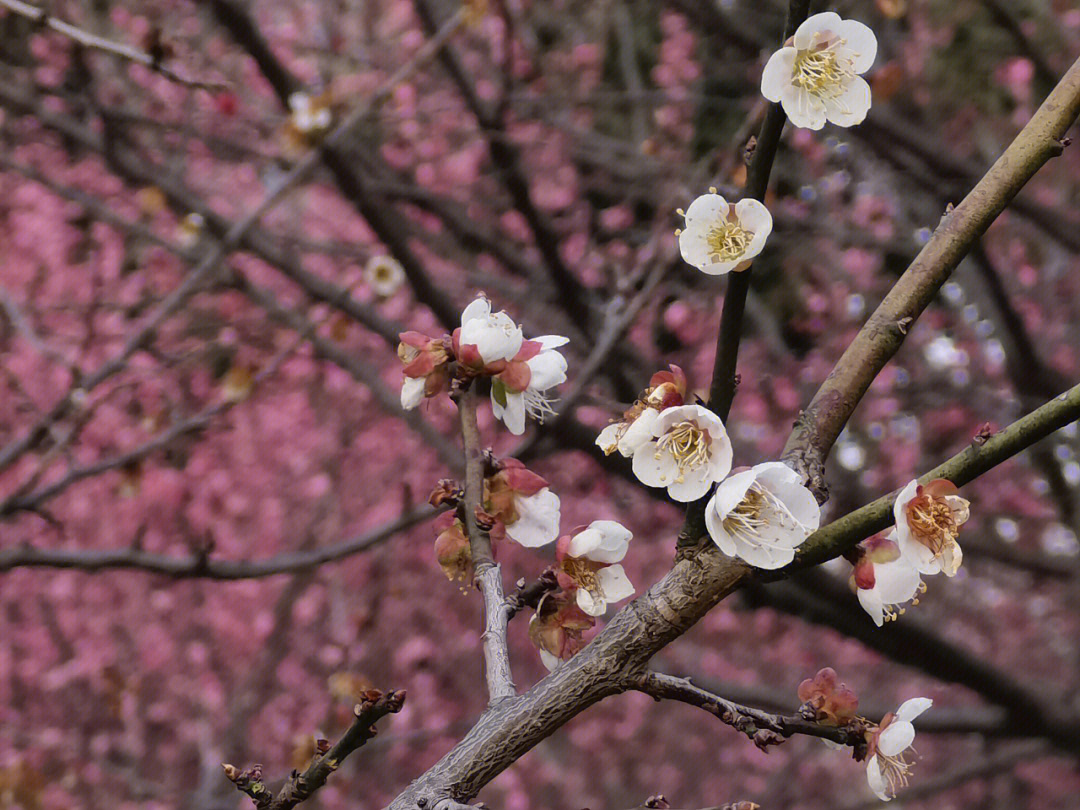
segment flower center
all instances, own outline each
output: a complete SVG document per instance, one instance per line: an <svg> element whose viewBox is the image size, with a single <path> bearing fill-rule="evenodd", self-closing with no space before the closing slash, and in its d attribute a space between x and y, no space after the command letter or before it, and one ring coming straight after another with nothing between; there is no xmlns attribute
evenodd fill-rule
<svg viewBox="0 0 1080 810"><path fill-rule="evenodd" d="M763 538L760 532L771 525L772 520L782 527L786 527L790 521L796 525L798 522L779 498L755 481L751 485L743 499L724 519L722 523L725 530L731 535L756 545L780 547L780 541Z"/></svg>
<svg viewBox="0 0 1080 810"><path fill-rule="evenodd" d="M706 239L709 249L709 257L712 262L733 261L742 256L746 251L753 235L735 222L723 222L710 228Z"/></svg>
<svg viewBox="0 0 1080 810"><path fill-rule="evenodd" d="M676 462L678 471L676 483L683 483L686 472L696 469L709 460L709 446L711 441L707 433L701 430L694 422L687 420L676 424L658 440L656 458L659 459L664 452L670 453Z"/></svg>
<svg viewBox="0 0 1080 810"><path fill-rule="evenodd" d="M584 559L568 557L562 561L563 570L582 588L591 594L597 595L601 593L597 573L599 567L594 563Z"/></svg>
<svg viewBox="0 0 1080 810"><path fill-rule="evenodd" d="M846 84L855 74L848 63L839 59L836 46L843 43L841 39L824 46L819 45L811 49L799 51L795 59L792 80L794 84L812 94L824 99L835 98L841 94Z"/></svg>
<svg viewBox="0 0 1080 810"><path fill-rule="evenodd" d="M955 519L953 511L944 499L924 494L912 499L907 508L907 516L912 535L918 541L932 550L936 555L940 555L946 546L956 541L959 531L959 527Z"/></svg>

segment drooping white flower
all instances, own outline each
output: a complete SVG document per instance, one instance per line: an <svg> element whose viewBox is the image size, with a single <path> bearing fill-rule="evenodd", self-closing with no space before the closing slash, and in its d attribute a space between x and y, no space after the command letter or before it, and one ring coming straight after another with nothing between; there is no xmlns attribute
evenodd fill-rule
<svg viewBox="0 0 1080 810"><path fill-rule="evenodd" d="M919 595L926 590L919 573L911 560L901 554L894 529L887 537L875 536L859 544L852 574L852 579L859 602L879 628L886 621L895 620L905 610L901 606L909 602L917 605Z"/></svg>
<svg viewBox="0 0 1080 810"><path fill-rule="evenodd" d="M771 214L761 202L753 199L743 199L732 206L712 188L709 193L695 199L684 213L685 226L678 234L680 251L684 260L707 274L718 275L745 269L762 250L773 225Z"/></svg>
<svg viewBox="0 0 1080 810"><path fill-rule="evenodd" d="M380 297L388 297L397 291L402 285L405 279L404 269L396 259L387 255L375 255L370 258L364 269L364 277L371 290Z"/></svg>
<svg viewBox="0 0 1080 810"><path fill-rule="evenodd" d="M726 555L739 557L756 568L777 569L794 560L795 550L818 528L820 521L820 508L813 494L802 484L799 474L781 462L767 462L731 476L722 482L706 506L705 519L710 537Z"/></svg>
<svg viewBox="0 0 1080 810"><path fill-rule="evenodd" d="M556 349L568 343L568 337L548 335L524 341L515 357L506 365L505 369L492 379L491 400L494 415L505 423L512 434L521 435L524 431L526 414L541 422L554 412L551 401L547 395L548 390L566 381L567 361Z"/></svg>
<svg viewBox="0 0 1080 810"><path fill-rule="evenodd" d="M871 789L881 800L888 801L895 796L899 787L907 786L911 765L905 760L905 753L914 741L915 731L911 721L932 706L932 700L925 698L913 698L903 703L894 714L887 714L879 726L867 733L868 748L867 779Z"/></svg>
<svg viewBox="0 0 1080 810"><path fill-rule="evenodd" d="M507 458L499 462L500 470L485 481L484 500L485 510L496 520L491 532L492 539L499 539L503 534L527 548L537 548L552 542L558 538L561 517L560 500L550 489L546 480L528 469L517 459Z"/></svg>
<svg viewBox="0 0 1080 810"><path fill-rule="evenodd" d="M632 533L616 521L598 520L574 535L560 538L556 555L561 567L557 573L561 586L567 591L576 591L576 605L588 616L601 616L606 610L608 604L633 596L634 588L620 562L625 556Z"/></svg>
<svg viewBox="0 0 1080 810"><path fill-rule="evenodd" d="M481 297L469 304L463 312L460 329L455 331L455 347L458 361L471 368L513 359L518 354L524 339L521 329L505 311L492 312L490 301Z"/></svg>
<svg viewBox="0 0 1080 810"><path fill-rule="evenodd" d="M316 103L308 93L302 92L294 92L288 98L288 103L291 113L291 120L294 127L302 134L312 134L328 129L332 122L332 113L329 107L321 103Z"/></svg>
<svg viewBox="0 0 1080 810"><path fill-rule="evenodd" d="M684 405L664 410L654 422L652 438L638 447L633 456L632 468L637 478L650 487L666 487L672 499L683 502L693 501L705 495L713 483L721 480L730 472L733 452L730 440L720 418L704 407L697 405Z"/></svg>
<svg viewBox="0 0 1080 810"><path fill-rule="evenodd" d="M956 486L945 479L937 479L921 486L916 480L909 482L901 491L894 504L897 542L902 556L908 558L919 572L928 575L943 573L950 577L956 574L962 563L962 551L957 541L960 526L968 520L970 514L968 501L958 495Z"/></svg>
<svg viewBox="0 0 1080 810"><path fill-rule="evenodd" d="M828 121L839 126L853 126L863 121L871 105L870 87L861 75L871 67L876 56L877 42L872 30L861 22L841 19L835 12L824 12L810 17L801 24L792 39L771 56L762 72L761 89L765 99L782 104L785 113L795 126L818 130Z"/></svg>

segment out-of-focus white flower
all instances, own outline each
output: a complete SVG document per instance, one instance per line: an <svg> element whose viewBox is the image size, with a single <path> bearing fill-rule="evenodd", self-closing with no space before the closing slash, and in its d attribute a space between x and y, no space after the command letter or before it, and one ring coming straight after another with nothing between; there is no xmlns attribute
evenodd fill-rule
<svg viewBox="0 0 1080 810"><path fill-rule="evenodd" d="M919 573L910 559L901 556L895 530L887 537L875 536L859 544L852 574L852 581L861 605L879 627L886 621L895 620L905 610L901 606L908 602L917 605L919 595L926 590Z"/></svg>
<svg viewBox="0 0 1080 810"><path fill-rule="evenodd" d="M505 311L492 312L490 302L481 296L469 304L463 312L460 329L454 332L455 351L459 362L470 368L478 368L501 361L510 361L519 353L524 339L521 329Z"/></svg>
<svg viewBox="0 0 1080 810"><path fill-rule="evenodd" d="M323 103L318 103L306 92L293 92L288 99L288 103L291 113L291 123L301 134L308 135L328 130L332 122L332 113L329 107Z"/></svg>
<svg viewBox="0 0 1080 810"><path fill-rule="evenodd" d="M557 574L561 586L568 591L576 590L576 601L579 608L588 616L600 616L606 611L608 603L620 601L633 595L634 588L619 561L624 559L632 533L616 521L597 520L576 535L560 538L556 555L561 567Z"/></svg>
<svg viewBox="0 0 1080 810"><path fill-rule="evenodd" d="M505 423L512 434L521 435L524 431L526 414L540 422L555 412L547 395L548 390L566 381L567 362L560 352L554 350L568 343L568 337L549 335L524 341L515 357L492 379L491 400L494 415Z"/></svg>
<svg viewBox="0 0 1080 810"><path fill-rule="evenodd" d="M905 701L896 712L886 715L879 726L867 732L868 752L867 779L871 789L883 802L895 797L898 788L906 786L911 766L905 759L905 753L912 745L916 733L911 721L932 706L932 700L920 697Z"/></svg>
<svg viewBox="0 0 1080 810"><path fill-rule="evenodd" d="M954 577L962 562L962 551L957 541L960 526L969 519L969 502L957 494L957 486L944 479L937 479L921 486L915 479L902 489L894 504L894 514L896 522L896 538L902 556L908 558L920 573L931 575L939 573Z"/></svg>
<svg viewBox="0 0 1080 810"><path fill-rule="evenodd" d="M853 126L863 121L871 105L870 87L861 75L871 67L876 56L877 42L872 30L861 22L841 19L835 12L824 12L810 17L801 24L792 38L769 59L762 73L761 92L769 101L781 103L785 113L795 126L818 130L828 121L839 126Z"/></svg>
<svg viewBox="0 0 1080 810"><path fill-rule="evenodd" d="M800 475L781 462L767 462L731 476L722 482L706 506L705 517L707 529L712 539L725 554L738 557L755 567L766 569L778 569L794 560L795 551L820 525L820 508L814 496L801 482Z"/></svg>
<svg viewBox="0 0 1080 810"><path fill-rule="evenodd" d="M404 269L398 261L389 255L377 255L371 257L364 268L364 277L368 285L375 294L381 297L388 297L396 292L402 285L405 279Z"/></svg>
<svg viewBox="0 0 1080 810"><path fill-rule="evenodd" d="M653 437L638 447L633 456L632 468L637 478L650 487L666 487L670 496L677 501L689 502L705 496L712 484L721 480L730 472L733 454L730 440L721 419L704 407L697 405L685 405L667 409L660 413L653 426Z"/></svg>
<svg viewBox="0 0 1080 810"><path fill-rule="evenodd" d="M671 364L670 371L657 372L650 380L650 385L636 402L623 415L622 419L607 426L598 435L596 443L608 455L616 451L625 457L632 457L639 446L653 438L653 429L656 419L664 409L683 405L686 389L686 379L680 367Z"/></svg>
<svg viewBox="0 0 1080 810"><path fill-rule="evenodd" d="M696 198L684 213L685 225L678 233L680 251L684 260L707 274L718 275L745 269L761 251L773 225L771 214L761 202L753 199L744 199L732 206L711 188L709 193Z"/></svg>

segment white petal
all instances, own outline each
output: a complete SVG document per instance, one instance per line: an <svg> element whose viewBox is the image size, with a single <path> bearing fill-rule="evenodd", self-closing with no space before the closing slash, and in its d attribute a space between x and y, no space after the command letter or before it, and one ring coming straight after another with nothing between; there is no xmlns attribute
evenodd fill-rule
<svg viewBox="0 0 1080 810"><path fill-rule="evenodd" d="M422 377L415 378L406 376L403 380L401 391L401 404L404 409L410 410L418 406L424 396L425 384L426 380Z"/></svg>
<svg viewBox="0 0 1080 810"><path fill-rule="evenodd" d="M918 480L911 480L898 494L893 506L894 518L899 534L903 535L907 524L905 511L908 504L917 494Z"/></svg>
<svg viewBox="0 0 1080 810"><path fill-rule="evenodd" d="M720 483L712 500L711 499L707 508L707 515L714 510L721 520L732 512L738 504L742 501L756 477L754 470L745 470L729 477Z"/></svg>
<svg viewBox="0 0 1080 810"><path fill-rule="evenodd" d="M752 232L756 235L763 232L766 236L771 232L773 225L773 219L766 206L757 200L748 197L738 202L735 208L741 227Z"/></svg>
<svg viewBox="0 0 1080 810"><path fill-rule="evenodd" d="M915 738L915 730L911 723L900 719L896 719L879 734L877 746L879 752L886 757L896 756L909 747Z"/></svg>
<svg viewBox="0 0 1080 810"><path fill-rule="evenodd" d="M857 596L860 603L863 608L870 616L878 627L883 626L884 612L884 606L883 601L876 589L867 589L857 588Z"/></svg>
<svg viewBox="0 0 1080 810"><path fill-rule="evenodd" d="M618 434L622 423L617 422L608 425L601 431L596 440L596 444L603 449L605 453L613 452L618 445Z"/></svg>
<svg viewBox="0 0 1080 810"><path fill-rule="evenodd" d="M549 671L553 671L563 663L562 660L553 654L541 648L537 648L542 662Z"/></svg>
<svg viewBox="0 0 1080 810"><path fill-rule="evenodd" d="M962 563L962 550L958 543L953 542L943 547L940 562L941 570L948 578L956 575Z"/></svg>
<svg viewBox="0 0 1080 810"><path fill-rule="evenodd" d="M545 335L529 339L540 344L544 350L548 350L557 348L569 343L569 338L563 336L551 335Z"/></svg>
<svg viewBox="0 0 1080 810"><path fill-rule="evenodd" d="M895 605L905 603L915 597L919 590L921 579L917 570L911 565L910 561L902 557L892 561L874 565L875 583L873 590L884 604Z"/></svg>
<svg viewBox="0 0 1080 810"><path fill-rule="evenodd" d="M524 434L526 412L523 394L505 391L506 406L502 408L492 396L493 413L503 421L509 431L514 435L520 435Z"/></svg>
<svg viewBox="0 0 1080 810"><path fill-rule="evenodd" d="M781 501L789 513L786 522L789 526L793 518L807 537L820 526L821 510L814 495L804 486L800 483L778 482L767 482L763 479L761 483Z"/></svg>
<svg viewBox="0 0 1080 810"><path fill-rule="evenodd" d="M708 228L725 220L729 210L729 205L723 197L714 193L709 193L700 196L694 200L686 210L684 217L687 229L699 226L704 226Z"/></svg>
<svg viewBox="0 0 1080 810"><path fill-rule="evenodd" d="M633 456L632 467L635 476L647 486L658 487L667 487L677 476L677 465L670 452L660 453L657 459L657 442L648 442L641 445L635 452Z"/></svg>
<svg viewBox="0 0 1080 810"><path fill-rule="evenodd" d="M596 548L588 554L588 558L596 562L611 564L621 561L625 556L628 550L629 543L633 536L631 531L616 521L606 520L597 520L590 524L589 529L599 532L600 540Z"/></svg>
<svg viewBox="0 0 1080 810"><path fill-rule="evenodd" d="M771 548L750 543L739 537L734 538L736 555L752 566L767 570L774 570L790 563L794 558L794 549Z"/></svg>
<svg viewBox="0 0 1080 810"><path fill-rule="evenodd" d="M761 92L766 99L772 102L780 101L784 90L791 85L794 73L794 63L797 53L796 49L792 47L785 47L773 53L763 69L761 81Z"/></svg>
<svg viewBox="0 0 1080 810"><path fill-rule="evenodd" d="M597 573L598 584L604 595L605 602L611 603L620 601L633 596L635 590L621 565L616 564L601 569Z"/></svg>
<svg viewBox="0 0 1080 810"><path fill-rule="evenodd" d="M711 538L724 554L731 557L737 556L734 540L723 527L723 518L717 511L717 498L720 492L719 487L706 506L705 518L707 530Z"/></svg>
<svg viewBox="0 0 1080 810"><path fill-rule="evenodd" d="M864 24L855 20L841 20L835 32L845 41L843 48L852 54L852 66L855 72L859 74L865 73L872 65L875 60L877 51L877 40L872 30Z"/></svg>
<svg viewBox="0 0 1080 810"><path fill-rule="evenodd" d="M593 616L600 616L605 613L607 605L603 598L594 599L592 594L583 588L578 588L576 600L579 608L588 615Z"/></svg>
<svg viewBox="0 0 1080 810"><path fill-rule="evenodd" d="M711 433L712 442L709 448L709 458L707 468L707 478L710 483L716 483L722 481L730 473L733 459L733 451L731 443L725 431L721 434Z"/></svg>
<svg viewBox="0 0 1080 810"><path fill-rule="evenodd" d="M670 497L679 502L687 503L698 499L706 495L714 482L709 475L709 467L702 466L696 469L684 471L682 482L677 480L678 473L669 479L667 486Z"/></svg>
<svg viewBox="0 0 1080 810"><path fill-rule="evenodd" d="M891 797L887 793L888 786L881 770L876 754L870 757L867 766L867 779L871 789L880 800L889 801Z"/></svg>
<svg viewBox="0 0 1080 810"><path fill-rule="evenodd" d="M811 48L822 41L821 37L814 37L814 34L820 31L838 34L842 20L839 15L834 12L824 12L810 16L798 27L794 36L794 47L799 50L806 50Z"/></svg>
<svg viewBox="0 0 1080 810"><path fill-rule="evenodd" d="M814 130L820 130L826 122L825 104L818 98L798 86L792 85L784 89L781 101L785 113L794 126Z"/></svg>
<svg viewBox="0 0 1080 810"><path fill-rule="evenodd" d="M910 699L901 704L896 713L896 719L903 721L910 722L927 710L933 705L933 701L928 698L921 697Z"/></svg>
<svg viewBox="0 0 1080 810"><path fill-rule="evenodd" d="M491 311L490 302L483 298L477 298L466 307L462 314L461 322L462 328L470 321L478 319L482 319L486 320Z"/></svg>
<svg viewBox="0 0 1080 810"><path fill-rule="evenodd" d="M515 497L515 510L519 516L517 520L506 526L506 534L521 545L528 548L540 547L556 540L558 536L560 517L560 501L557 495L548 488L544 488L533 495Z"/></svg>
<svg viewBox="0 0 1080 810"><path fill-rule="evenodd" d="M694 265L702 272L708 275L723 275L732 271L745 260L743 256L737 258L729 261L719 260L714 261L710 258L704 263L700 265Z"/></svg>
<svg viewBox="0 0 1080 810"><path fill-rule="evenodd" d="M619 443L619 452L626 457L632 456L639 447L653 437L656 421L660 414L658 410L651 408L647 408L629 425Z"/></svg>
<svg viewBox="0 0 1080 810"><path fill-rule="evenodd" d="M601 534L599 530L595 529L592 526L580 532L573 537L567 549L567 554L572 557L579 558L583 558L591 552L600 547L601 539Z"/></svg>
<svg viewBox="0 0 1080 810"><path fill-rule="evenodd" d="M526 362L531 372L529 388L538 391L543 391L561 384L566 381L567 360L558 352L553 350L545 350Z"/></svg>
<svg viewBox="0 0 1080 810"><path fill-rule="evenodd" d="M828 99L825 103L825 111L827 120L838 126L849 127L861 123L865 118L871 105L871 92L868 84L861 76L854 76L847 83L839 97Z"/></svg>

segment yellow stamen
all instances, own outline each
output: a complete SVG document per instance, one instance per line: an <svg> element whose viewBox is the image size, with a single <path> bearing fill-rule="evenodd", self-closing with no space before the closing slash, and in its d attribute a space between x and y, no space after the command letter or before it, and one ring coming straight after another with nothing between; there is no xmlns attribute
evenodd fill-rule
<svg viewBox="0 0 1080 810"><path fill-rule="evenodd" d="M749 246L753 234L747 231L737 223L728 221L716 225L709 229L706 239L709 249L709 260L714 263L735 261L744 255Z"/></svg>

